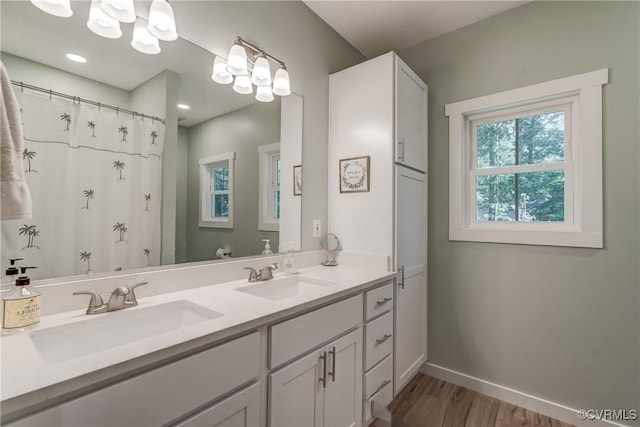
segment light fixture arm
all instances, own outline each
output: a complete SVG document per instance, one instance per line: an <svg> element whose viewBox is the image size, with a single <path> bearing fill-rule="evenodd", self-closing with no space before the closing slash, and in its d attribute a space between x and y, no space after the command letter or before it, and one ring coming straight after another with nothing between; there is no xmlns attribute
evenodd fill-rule
<svg viewBox="0 0 640 427"><path fill-rule="evenodd" d="M238 36L235 41L235 44L241 45L247 49L249 49L252 55L252 56L256 57L260 55L264 55L267 58L279 64L282 68L286 69L286 66L284 62L280 60L269 54L263 50L248 42Z"/></svg>

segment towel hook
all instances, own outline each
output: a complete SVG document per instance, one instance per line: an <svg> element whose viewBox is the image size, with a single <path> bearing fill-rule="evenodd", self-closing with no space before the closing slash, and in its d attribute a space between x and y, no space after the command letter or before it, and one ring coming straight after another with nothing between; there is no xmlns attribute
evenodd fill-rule
<svg viewBox="0 0 640 427"><path fill-rule="evenodd" d="M22 94L24 91L24 83L22 82L20 82L20 88Z"/></svg>

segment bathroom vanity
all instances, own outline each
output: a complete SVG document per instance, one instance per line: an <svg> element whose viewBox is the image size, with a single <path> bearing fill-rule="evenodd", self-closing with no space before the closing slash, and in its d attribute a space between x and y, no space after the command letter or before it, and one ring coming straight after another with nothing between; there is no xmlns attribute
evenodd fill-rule
<svg viewBox="0 0 640 427"><path fill-rule="evenodd" d="M368 267L349 265L328 268L320 266L302 268L299 275L287 276L275 273L273 280L251 283L244 279L139 298L138 306L119 311L88 316L80 309L44 316L37 330L3 338L2 425L21 426L45 425L54 426L235 425L257 426L299 425L312 426L363 425L370 415L371 402L375 397L391 400L393 335L393 290L395 274L387 271L385 262L372 262ZM149 290L155 285L151 277Z"/></svg>

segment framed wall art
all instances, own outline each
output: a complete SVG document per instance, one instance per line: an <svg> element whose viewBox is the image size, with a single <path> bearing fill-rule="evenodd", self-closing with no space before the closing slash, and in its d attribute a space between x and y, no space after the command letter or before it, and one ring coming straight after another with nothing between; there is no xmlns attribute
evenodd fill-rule
<svg viewBox="0 0 640 427"><path fill-rule="evenodd" d="M362 156L360 157L356 157L339 160L340 182L340 193L361 192L370 192L370 156Z"/></svg>
<svg viewBox="0 0 640 427"><path fill-rule="evenodd" d="M296 165L294 166L293 167L293 195L296 196L301 196L302 194L302 165Z"/></svg>

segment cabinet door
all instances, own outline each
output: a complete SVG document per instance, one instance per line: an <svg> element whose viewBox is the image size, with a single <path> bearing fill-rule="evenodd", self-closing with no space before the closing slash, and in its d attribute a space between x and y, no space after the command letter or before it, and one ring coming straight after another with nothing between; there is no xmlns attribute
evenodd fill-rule
<svg viewBox="0 0 640 427"><path fill-rule="evenodd" d="M328 359L327 387L324 391L324 427L336 427L359 426L361 422L362 394L362 329L359 328L325 347Z"/></svg>
<svg viewBox="0 0 640 427"><path fill-rule="evenodd" d="M324 350L318 350L307 356L286 366L280 370L269 375L269 426L274 427L319 427L323 425L322 403L323 395L323 384L320 380L326 377L324 369L327 367Z"/></svg>
<svg viewBox="0 0 640 427"><path fill-rule="evenodd" d="M396 240L396 269L400 272L397 287L394 313L396 317L395 328L395 391L398 392L418 370L421 365L426 359L426 316L427 302L426 263L426 225L427 221L426 210L426 175L398 166L396 177Z"/></svg>
<svg viewBox="0 0 640 427"><path fill-rule="evenodd" d="M407 65L397 58L396 75L396 162L421 171L427 171L427 87Z"/></svg>
<svg viewBox="0 0 640 427"><path fill-rule="evenodd" d="M176 427L198 427L202 426L221 427L258 427L260 423L260 383L257 383L199 413L185 421L176 425Z"/></svg>

